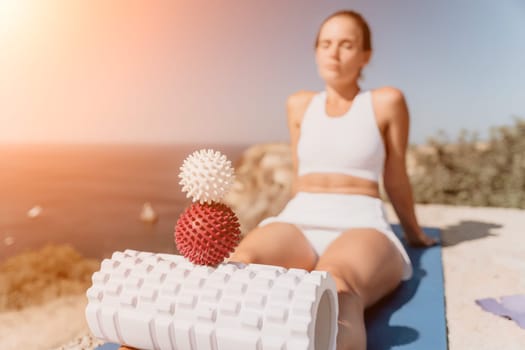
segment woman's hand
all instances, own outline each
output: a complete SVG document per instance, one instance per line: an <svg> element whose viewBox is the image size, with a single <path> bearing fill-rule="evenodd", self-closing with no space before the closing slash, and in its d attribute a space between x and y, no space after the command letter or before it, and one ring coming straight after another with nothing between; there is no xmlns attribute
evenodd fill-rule
<svg viewBox="0 0 525 350"><path fill-rule="evenodd" d="M416 235L406 236L408 242L411 246L420 247L428 247L439 244L439 240L436 239L427 235L423 232L422 231Z"/></svg>

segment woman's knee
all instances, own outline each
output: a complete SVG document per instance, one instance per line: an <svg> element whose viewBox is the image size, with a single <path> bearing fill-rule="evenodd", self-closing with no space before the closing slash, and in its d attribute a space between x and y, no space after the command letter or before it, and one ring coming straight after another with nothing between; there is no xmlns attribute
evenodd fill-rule
<svg viewBox="0 0 525 350"><path fill-rule="evenodd" d="M336 284L337 292L358 297L362 297L362 289L359 285L358 280L345 266L331 262L320 260L314 269L317 270L328 271L334 280Z"/></svg>
<svg viewBox="0 0 525 350"><path fill-rule="evenodd" d="M247 242L245 237L231 254L228 261L244 263L246 264L253 263L259 263L260 251L259 253L260 248L256 249L257 245L252 244L251 242Z"/></svg>
<svg viewBox="0 0 525 350"><path fill-rule="evenodd" d="M241 247L241 249L237 249L232 253L228 259L229 262L237 262L247 264L254 263L258 263L257 254L255 251Z"/></svg>
<svg viewBox="0 0 525 350"><path fill-rule="evenodd" d="M261 227L258 227L249 233L241 242L232 255L229 261L236 261L244 263L252 263L278 265L290 268L290 267L301 268L311 270L314 266L317 259L315 252L309 243L297 227L291 224L285 223L271 223ZM295 247L291 251L290 247Z"/></svg>
<svg viewBox="0 0 525 350"><path fill-rule="evenodd" d="M256 227L244 237L231 255L228 261L243 263L247 264L254 263L265 263L265 260L268 260L269 250L272 248L267 245L266 239L267 227Z"/></svg>

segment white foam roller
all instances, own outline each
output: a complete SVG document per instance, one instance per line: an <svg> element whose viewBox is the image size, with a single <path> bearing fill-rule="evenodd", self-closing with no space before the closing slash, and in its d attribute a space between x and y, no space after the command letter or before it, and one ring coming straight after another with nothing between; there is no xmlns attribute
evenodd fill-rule
<svg viewBox="0 0 525 350"><path fill-rule="evenodd" d="M113 253L112 258L102 261L100 270L92 275L93 284L87 291L86 319L91 331L97 338L142 349L202 350L334 350L337 331L337 296L335 282L327 272L285 268L267 265L253 264L224 263L214 268L192 264L182 256L127 250Z"/></svg>

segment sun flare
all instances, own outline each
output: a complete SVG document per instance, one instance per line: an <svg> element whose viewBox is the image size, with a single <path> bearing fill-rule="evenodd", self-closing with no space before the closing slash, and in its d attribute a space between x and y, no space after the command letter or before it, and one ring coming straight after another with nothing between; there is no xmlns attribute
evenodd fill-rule
<svg viewBox="0 0 525 350"><path fill-rule="evenodd" d="M6 35L11 34L18 28L23 24L23 20L27 14L29 8L27 0L0 0L0 35Z"/></svg>

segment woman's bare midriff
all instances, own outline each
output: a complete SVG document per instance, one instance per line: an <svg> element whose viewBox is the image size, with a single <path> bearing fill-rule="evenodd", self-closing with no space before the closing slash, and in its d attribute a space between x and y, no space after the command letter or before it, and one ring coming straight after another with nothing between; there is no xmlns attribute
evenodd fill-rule
<svg viewBox="0 0 525 350"><path fill-rule="evenodd" d="M379 198L380 196L378 183L374 181L343 174L331 173L310 173L298 177L296 186L296 190L302 192L340 193L343 194L355 194L366 195Z"/></svg>

